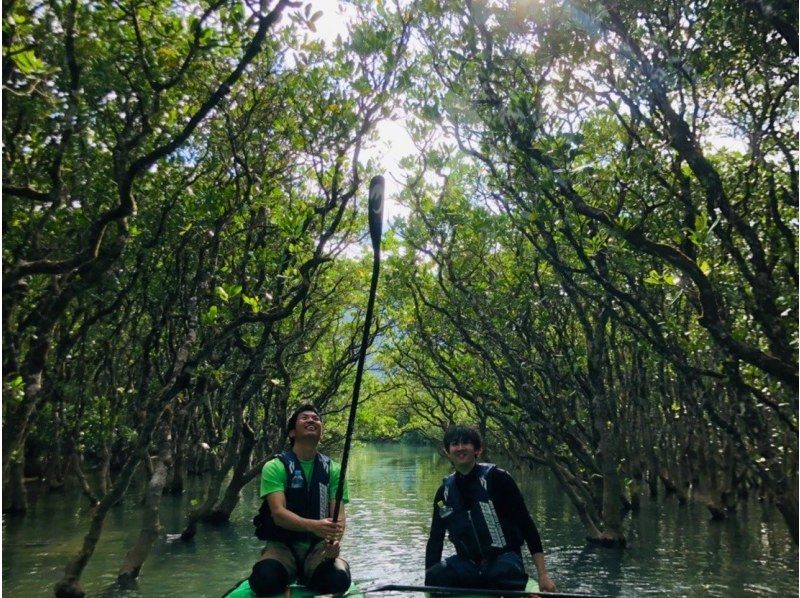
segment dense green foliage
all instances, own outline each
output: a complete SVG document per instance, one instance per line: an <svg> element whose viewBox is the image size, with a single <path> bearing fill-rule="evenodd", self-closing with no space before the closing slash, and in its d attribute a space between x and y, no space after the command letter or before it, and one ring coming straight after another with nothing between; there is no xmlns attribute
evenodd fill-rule
<svg viewBox="0 0 800 598"><path fill-rule="evenodd" d="M623 542L620 511L636 504L647 480L654 492L660 478L685 501L689 490L718 517L726 517L753 490L777 503L794 534L797 529L797 82L796 9L778 2L753 4L738 12L728 2L512 2L425 3L418 31L427 50L409 106L419 113L418 140L427 150L407 165L412 171L404 196L412 215L398 228L404 244L393 262L391 293L397 330L390 358L394 375L421 385L420 404L437 404L436 414L465 405L520 459L549 465L585 523L588 538L607 543Z"/></svg>
<svg viewBox="0 0 800 598"><path fill-rule="evenodd" d="M451 421L475 420L497 448L525 463L544 463L555 473L593 542L624 544L621 520L649 486L706 502L714 518L728 517L752 493L774 502L797 533L797 493L797 7L782 1L507 1L346 3L356 16L345 39L322 41L314 35L320 12L295 2L30 2L19 0L5 6L3 26L3 510L26 511L25 476L41 477L55 490L71 472L95 507L91 528L56 592L80 596L79 578L101 534L103 519L141 469L147 475L141 535L121 565L120 581L135 579L159 531L158 502L163 492L181 492L189 471L208 476L205 493L195 498L182 537L190 541L200 521L227 521L242 489L281 442L287 407L310 399L327 412L331 441L340 439L351 389L369 278L368 262L353 256L365 232L364 181L376 168L361 159L377 123L400 107L419 150L405 162L406 182L399 198L410 210L387 237L374 345L359 412L359 431L365 439L436 438ZM98 467L99 482L84 474L87 466Z"/></svg>
<svg viewBox="0 0 800 598"><path fill-rule="evenodd" d="M363 267L358 261L338 259L365 231L356 200L365 168L358 157L376 122L389 112L409 30L401 17L371 14L354 26L348 43L327 44L311 35L321 14L285 0L252 5L236 2L168 3L157 1L118 3L10 3L4 18L4 330L4 509L25 511L24 475L43 473L52 487L61 485L67 463L81 481L97 513L82 548L56 591L64 595L81 594L78 579L97 542L105 514L125 491L143 458L149 474L142 534L120 569L120 580L135 578L158 530L157 505L162 491L182 491L187 470L205 472L211 480L188 520L184 536L191 539L199 519L228 519L242 486L257 474L265 456L280 447L288 403L312 399L325 409L344 402L360 339ZM100 485L91 483L82 471L85 460L100 466Z"/></svg>

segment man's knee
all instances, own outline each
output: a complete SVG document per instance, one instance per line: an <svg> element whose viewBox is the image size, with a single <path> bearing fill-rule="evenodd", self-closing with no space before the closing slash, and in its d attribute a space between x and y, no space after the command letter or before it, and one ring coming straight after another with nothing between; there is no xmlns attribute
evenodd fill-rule
<svg viewBox="0 0 800 598"><path fill-rule="evenodd" d="M289 582L289 574L285 567L278 561L271 559L264 559L256 563L253 567L249 580L251 589L257 596L269 596L275 594L282 593Z"/></svg>
<svg viewBox="0 0 800 598"><path fill-rule="evenodd" d="M465 588L478 587L480 584L480 571L475 563L458 555L454 555L449 557L445 560L433 566L426 571L426 585L445 587L460 587Z"/></svg>
<svg viewBox="0 0 800 598"><path fill-rule="evenodd" d="M322 593L340 594L346 592L351 584L351 576L348 563L340 558L323 561L313 573L309 582L309 586L313 589Z"/></svg>
<svg viewBox="0 0 800 598"><path fill-rule="evenodd" d="M440 562L427 569L425 573L425 586L451 587L457 585L456 572L450 568L447 567L444 562Z"/></svg>
<svg viewBox="0 0 800 598"><path fill-rule="evenodd" d="M486 580L490 587L499 589L518 590L524 589L527 585L528 577L525 571L521 556L515 553L505 553L492 562L486 571Z"/></svg>

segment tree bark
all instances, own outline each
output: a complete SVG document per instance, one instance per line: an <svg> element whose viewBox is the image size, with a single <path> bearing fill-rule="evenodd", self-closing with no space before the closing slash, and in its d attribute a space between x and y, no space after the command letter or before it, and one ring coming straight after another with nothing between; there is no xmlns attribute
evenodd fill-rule
<svg viewBox="0 0 800 598"><path fill-rule="evenodd" d="M10 463L6 477L5 490L3 493L3 513L11 515L22 515L26 513L28 509L27 492L24 480L24 474L25 464L24 455L20 455L19 459L15 459Z"/></svg>
<svg viewBox="0 0 800 598"><path fill-rule="evenodd" d="M641 505L641 496L645 493L646 485L644 481L643 469L641 464L641 460L637 455L632 457L633 464L631 468L630 501L633 512L639 512Z"/></svg>
<svg viewBox="0 0 800 598"><path fill-rule="evenodd" d="M183 493L186 487L187 469L187 464L186 455L188 448L187 443L189 436L189 416L185 406L178 411L173 428L174 430L174 454L173 465L170 471L170 475L165 490L167 494L179 495Z"/></svg>
<svg viewBox="0 0 800 598"><path fill-rule="evenodd" d="M126 555L118 575L117 582L122 588L130 588L135 586L136 579L155 542L161 531L161 527L159 519L159 508L172 460L172 438L170 432L172 424L171 411L168 410L161 424L158 443L158 455L147 488L140 532L136 541Z"/></svg>
<svg viewBox="0 0 800 598"><path fill-rule="evenodd" d="M587 339L589 348L588 363L588 375L593 390L592 403L595 415L594 419L595 431L599 439L598 446L599 459L602 476L602 506L603 528L601 540L604 544L624 546L626 542L622 528L623 503L621 499L623 491L619 470L619 449L614 423L617 419L612 401L604 382L604 363L606 351L606 327L610 314L608 308L601 308L593 332Z"/></svg>
<svg viewBox="0 0 800 598"><path fill-rule="evenodd" d="M99 504L100 500L95 494L92 489L91 486L82 469L81 456L73 440L71 442L69 464L80 484L83 492L87 497L92 505L95 506Z"/></svg>
<svg viewBox="0 0 800 598"><path fill-rule="evenodd" d="M551 456L549 460L549 465L576 511L584 527L586 534L586 540L591 543L600 543L602 538L602 533L597 523L597 515L593 507L576 492L574 487L567 478L564 471L558 464L553 461Z"/></svg>
<svg viewBox="0 0 800 598"><path fill-rule="evenodd" d="M699 447L697 455L698 478L699 482L693 496L705 505L714 521L722 521L727 518L727 514L722 503L722 494L720 488L720 472L717 468L716 460L708 453L714 449L713 445L705 447Z"/></svg>
<svg viewBox="0 0 800 598"><path fill-rule="evenodd" d="M212 523L221 523L229 521L232 512L238 503L241 489L255 477L261 471L254 468L248 470L255 444L255 433L245 421L242 427L243 438L238 460L234 469L233 474L222 499L214 507L206 519Z"/></svg>
<svg viewBox="0 0 800 598"><path fill-rule="evenodd" d="M61 400L57 400L53 407L54 419L53 417L54 432L47 450L46 462L44 475L46 487L49 492L55 492L63 490L64 486L64 474L66 462L62 434L62 404Z"/></svg>
<svg viewBox="0 0 800 598"><path fill-rule="evenodd" d="M100 501L95 510L82 546L77 556L67 564L63 578L56 585L54 590L57 597L83 597L85 593L79 583L80 577L95 549L100 537L105 518L110 508L119 501L127 489L140 460L148 455L147 449L166 408L178 394L186 388L190 379L186 371L190 350L196 339L197 318L193 308L197 305L194 296L190 301L190 327L182 344L175 355L171 376L151 402L152 409L143 423L135 446L122 468L110 490Z"/></svg>
<svg viewBox="0 0 800 598"><path fill-rule="evenodd" d="M54 591L57 598L83 598L85 593L80 584L80 577L93 553L101 534L105 518L109 510L123 495L138 465L140 458L129 459L109 493L104 496L94 509L87 534L84 538L83 544L77 556L66 566L64 576L55 586Z"/></svg>
<svg viewBox="0 0 800 598"><path fill-rule="evenodd" d="M796 475L791 480L787 480L786 485L782 492L776 496L775 501L776 506L783 517L788 526L790 534L795 544L798 545L798 534L800 523L798 516L798 481Z"/></svg>
<svg viewBox="0 0 800 598"><path fill-rule="evenodd" d="M102 493L105 494L109 492L112 485L111 470L111 461L112 455L108 445L108 440L104 438L102 446L102 459L100 469L100 488Z"/></svg>
<svg viewBox="0 0 800 598"><path fill-rule="evenodd" d="M218 499L222 484L227 473L234 465L234 461L238 452L237 448L240 442L241 433L237 430L229 440L221 463L216 463L204 495L204 499L199 506L188 514L186 525L181 534L181 541L191 541L197 533L197 523L207 520Z"/></svg>

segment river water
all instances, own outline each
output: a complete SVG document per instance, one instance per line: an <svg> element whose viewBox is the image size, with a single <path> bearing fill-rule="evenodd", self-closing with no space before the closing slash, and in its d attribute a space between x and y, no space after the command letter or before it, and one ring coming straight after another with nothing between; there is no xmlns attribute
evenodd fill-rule
<svg viewBox="0 0 800 598"><path fill-rule="evenodd" d="M627 549L587 548L580 523L557 484L544 470L516 476L541 535L551 576L560 590L618 596L798 596L798 553L778 513L754 500L735 520L713 523L700 505L678 506L673 498L644 501L640 514L626 518ZM349 473L351 502L348 506L348 527L343 544L343 556L350 561L354 579L363 588L382 583L422 584L424 552L432 508L432 497L450 465L430 448L395 445L355 446ZM165 538L159 541L142 569L138 591L125 593L129 596L219 596L236 582L247 576L261 544L252 534L251 518L259 506L256 481L247 487L230 525L219 527L201 526L194 542L187 544ZM40 496L28 517L3 521L3 589L7 596L48 596L61 576L64 564L77 552L88 525L86 501L75 492ZM100 543L83 576L83 586L89 596L121 596L112 586L122 558L138 533L140 518L136 509L136 492L131 491L125 503L115 508L108 517ZM166 533L180 533L183 514L193 496L165 497L160 509ZM532 572L530 555L525 551L525 558Z"/></svg>

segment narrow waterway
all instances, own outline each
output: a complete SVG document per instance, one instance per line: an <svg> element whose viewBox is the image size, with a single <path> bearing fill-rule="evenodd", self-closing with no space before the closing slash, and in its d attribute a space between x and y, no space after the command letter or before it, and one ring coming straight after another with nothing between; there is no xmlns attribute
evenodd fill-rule
<svg viewBox="0 0 800 598"><path fill-rule="evenodd" d="M560 590L620 596L798 596L798 553L776 511L754 501L736 519L720 523L710 521L707 512L699 504L680 507L670 498L644 502L640 513L626 519L627 549L587 548L580 523L554 480L543 471L516 475L542 537L549 569ZM435 490L450 466L429 448L396 445L357 446L351 460L348 526L342 553L350 561L354 578L363 588L378 583L422 584L425 545ZM194 542L187 544L166 538L159 541L141 573L139 590L127 595L144 597L177 596L218 596L248 573L261 545L253 535L251 519L258 507L257 483L250 484L229 526L201 528ZM75 492L41 496L28 517L3 521L3 591L9 596L48 596L62 572L65 562L75 554L87 529L88 513L85 500ZM82 578L89 596L120 596L112 586L122 558L138 532L137 492L131 491L125 502L110 513L99 545ZM178 533L191 496L165 497L161 509L163 525L168 533Z"/></svg>

